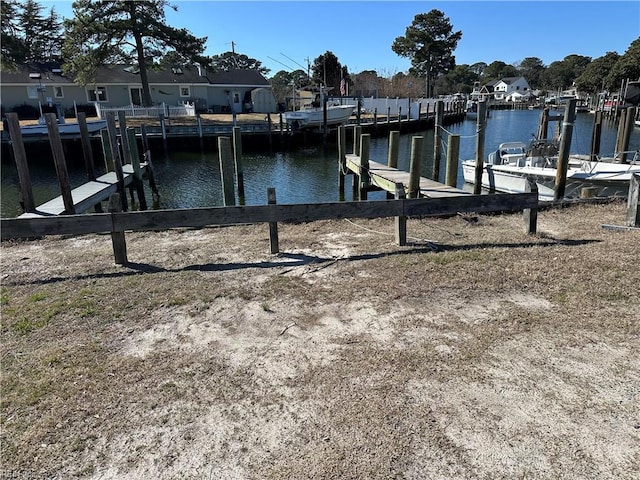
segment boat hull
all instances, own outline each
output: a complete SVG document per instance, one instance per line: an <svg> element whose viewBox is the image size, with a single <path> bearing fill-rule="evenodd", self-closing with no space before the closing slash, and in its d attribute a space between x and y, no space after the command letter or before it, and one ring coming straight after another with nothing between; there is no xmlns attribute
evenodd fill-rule
<svg viewBox="0 0 640 480"><path fill-rule="evenodd" d="M288 112L284 113L285 121L293 128L299 128L320 127L324 125L324 111L320 108ZM328 126L346 123L355 109L355 105L338 105L336 106L327 107L327 124Z"/></svg>
<svg viewBox="0 0 640 480"><path fill-rule="evenodd" d="M566 197L579 196L583 187L596 187L598 196L614 196L627 194L630 181L633 173L640 173L640 164L618 164L603 162L592 162L584 161L571 165L567 172L565 193ZM491 190L510 193L520 193L525 191L528 178L538 184L539 200L544 201L553 200L557 170L553 168L509 165L497 165L485 164L483 169L482 182L482 187ZM468 183L475 184L475 160L467 160L462 162L464 180Z"/></svg>

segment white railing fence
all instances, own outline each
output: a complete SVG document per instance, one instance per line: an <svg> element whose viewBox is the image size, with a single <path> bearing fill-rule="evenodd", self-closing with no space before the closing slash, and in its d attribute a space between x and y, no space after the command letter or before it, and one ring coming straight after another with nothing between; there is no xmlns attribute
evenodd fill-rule
<svg viewBox="0 0 640 480"><path fill-rule="evenodd" d="M160 106L148 107L133 105L114 107L103 107L97 102L95 102L96 115L101 119L108 113L114 113L116 116L119 112L123 111L126 117L158 117L161 115L168 118L173 117L182 117L186 116L195 117L195 105L192 103L186 103L176 106L169 106L164 103Z"/></svg>

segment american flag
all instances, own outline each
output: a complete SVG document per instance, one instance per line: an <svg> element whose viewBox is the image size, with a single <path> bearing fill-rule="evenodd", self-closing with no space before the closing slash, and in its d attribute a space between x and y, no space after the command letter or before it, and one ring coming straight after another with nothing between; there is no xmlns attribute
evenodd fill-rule
<svg viewBox="0 0 640 480"><path fill-rule="evenodd" d="M341 78L340 87L340 93L343 97L345 95L346 91L346 83L344 78Z"/></svg>

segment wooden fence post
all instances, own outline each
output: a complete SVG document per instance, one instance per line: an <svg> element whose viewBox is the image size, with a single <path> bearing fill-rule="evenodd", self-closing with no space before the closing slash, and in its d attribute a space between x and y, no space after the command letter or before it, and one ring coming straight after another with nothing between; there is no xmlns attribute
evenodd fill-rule
<svg viewBox="0 0 640 480"><path fill-rule="evenodd" d="M630 183L627 206L627 225L631 227L640 227L640 174L634 173L631 178Z"/></svg>
<svg viewBox="0 0 640 480"><path fill-rule="evenodd" d="M277 222L269 222L270 251L271 254L275 254L279 253L278 225ZM276 205L276 192L275 188L271 187L267 189L268 205Z"/></svg>

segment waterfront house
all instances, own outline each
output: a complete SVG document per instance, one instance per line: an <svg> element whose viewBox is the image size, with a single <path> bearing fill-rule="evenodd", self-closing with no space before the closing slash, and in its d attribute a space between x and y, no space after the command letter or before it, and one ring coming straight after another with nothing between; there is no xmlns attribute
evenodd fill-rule
<svg viewBox="0 0 640 480"><path fill-rule="evenodd" d="M95 82L81 86L65 74L60 64L50 63L22 64L14 71L3 69L0 73L0 102L4 111L13 111L18 107L26 105L35 108L48 107L72 115L74 107L99 104L103 107L118 107L142 104L142 86L138 69L127 65L110 65L97 68ZM168 68L148 70L148 78L153 105L179 105L185 103L194 104L196 111L217 113L232 112L240 113L249 111L262 112L275 112L276 108L269 82L258 72L253 70L235 70L211 73L197 66L177 66Z"/></svg>
<svg viewBox="0 0 640 480"><path fill-rule="evenodd" d="M525 78L520 76L521 77L507 77L497 81L493 85L493 92L495 100L506 101L508 96L513 93L517 93L523 96L527 96L531 89Z"/></svg>

